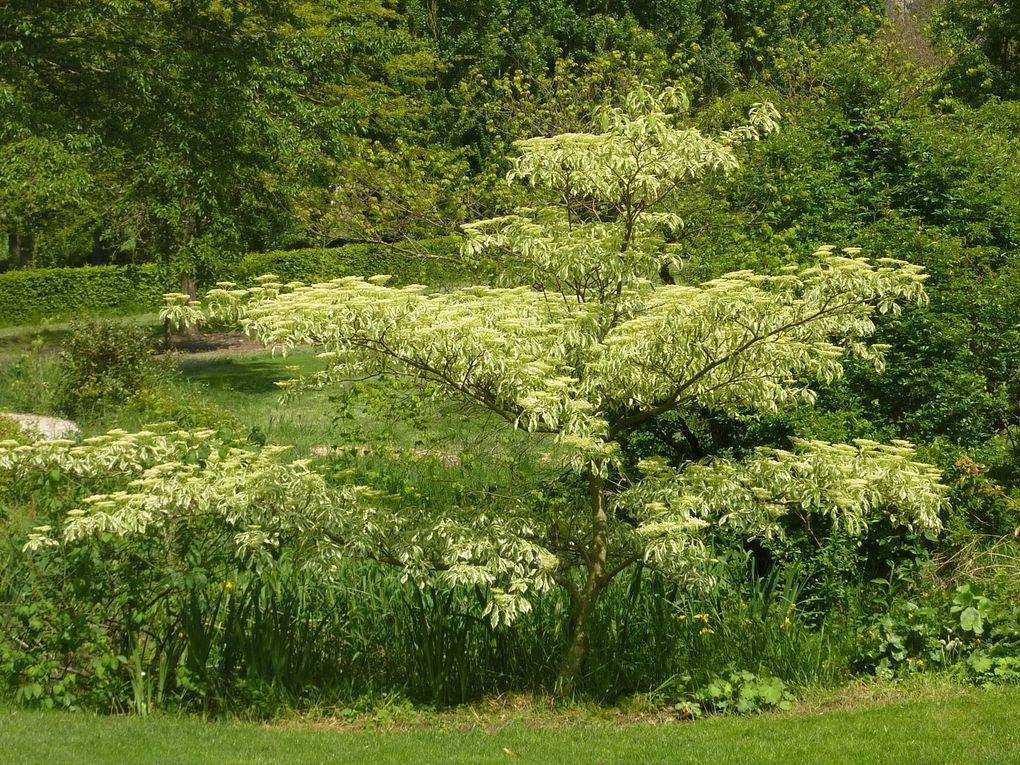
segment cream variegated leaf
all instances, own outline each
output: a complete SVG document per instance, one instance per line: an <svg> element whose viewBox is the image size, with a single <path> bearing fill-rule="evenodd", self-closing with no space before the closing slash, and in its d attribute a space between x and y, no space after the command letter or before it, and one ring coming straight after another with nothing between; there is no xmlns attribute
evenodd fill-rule
<svg viewBox="0 0 1020 765"><path fill-rule="evenodd" d="M528 611L534 595L556 584L567 588L581 614L618 571L637 561L687 584L710 584L706 532L724 525L751 536L778 533L780 517L819 515L856 534L882 513L911 528L937 531L945 491L934 468L919 462L909 444L797 442L791 451L763 451L744 461L717 459L677 465L646 461L640 478L625 474L618 438L652 417L671 411L740 414L777 411L790 403L813 400L813 385L838 379L849 353L881 368L885 347L871 342L876 317L925 300L921 270L900 260L868 261L855 249L821 248L809 266L791 266L772 276L742 270L699 285L674 285L670 270L679 266L675 236L684 224L670 209L673 194L690 182L737 168L737 146L763 138L778 127L778 114L769 104L754 105L746 123L712 137L682 123L687 98L680 91L634 88L620 108L600 110L593 132L523 140L509 178L536 187L536 204L465 228L465 255L502 266L496 285L444 291L420 286L389 287L385 278L343 278L319 284L284 283L270 274L248 289L224 282L208 293L202 306L209 321L233 323L278 352L314 347L327 367L292 389L378 375L404 376L485 407L521 429L554 433L588 488L573 503L545 505L522 496L495 509L486 505L410 510L353 487L332 487L305 462L285 462L275 450L218 450L211 432L116 433L84 444L0 445L0 469L59 469L92 477L106 471L123 479L120 490L91 498L66 522L66 539L103 531L135 535L212 512L234 529L238 550L258 551L300 536L323 571L346 556L399 565L407 579L474 587L488 594L487 618L503 626ZM171 308L184 317L194 307L173 295ZM32 544L48 545L53 533L39 530ZM205 455L198 465L184 456L197 449Z"/></svg>

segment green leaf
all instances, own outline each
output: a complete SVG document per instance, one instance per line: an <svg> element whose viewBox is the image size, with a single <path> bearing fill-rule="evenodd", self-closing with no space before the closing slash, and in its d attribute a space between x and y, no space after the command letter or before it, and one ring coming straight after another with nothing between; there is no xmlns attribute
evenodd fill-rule
<svg viewBox="0 0 1020 765"><path fill-rule="evenodd" d="M963 610L960 615L960 625L963 630L972 632L976 635L981 635L984 630L984 622L981 612L976 608L972 606Z"/></svg>

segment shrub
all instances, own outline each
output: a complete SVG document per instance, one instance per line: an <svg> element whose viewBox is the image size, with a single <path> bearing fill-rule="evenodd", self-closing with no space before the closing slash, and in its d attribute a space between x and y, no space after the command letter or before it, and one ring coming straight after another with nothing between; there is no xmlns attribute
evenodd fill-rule
<svg viewBox="0 0 1020 765"><path fill-rule="evenodd" d="M174 286L154 263L136 266L109 266L20 270L0 274L0 326L31 324L43 320L95 314L120 315L157 309L163 303L163 294ZM398 283L432 283L464 279L466 272L456 261L460 243L460 237L444 237L412 243L401 249L373 244L352 244L337 248L314 248L249 254L220 277L245 283L264 273L276 273L284 281L318 282L349 275L369 277L378 274L391 274Z"/></svg>
<svg viewBox="0 0 1020 765"><path fill-rule="evenodd" d="M105 321L98 322L86 321L74 323L61 358L58 406L61 411L73 417L94 417L110 406L126 404L141 393L153 388L170 373L169 361L156 361L149 338L141 328Z"/></svg>
<svg viewBox="0 0 1020 765"><path fill-rule="evenodd" d="M301 463L281 464L279 448L260 450L209 429L192 434L166 424L134 436L117 430L76 444L40 444L28 449L0 443L0 475L19 475L18 483L0 489L0 507L13 508L9 518L0 519L0 691L8 688L16 700L26 704L145 712L174 703L214 711L236 702L238 708L270 710L283 696L292 702L310 685L336 682L340 664L339 621L349 606L334 600L324 582L286 557L304 543L289 533L271 539L257 534L264 521L246 513L278 519L292 509L296 530L307 522L310 498L330 494L319 506L329 511L357 500L348 489L330 490ZM190 520L163 525L164 513L156 507L136 531L159 528L158 534L133 533L123 538L103 531L74 538L70 524L92 511L74 512L105 492L124 493L153 478L177 482L168 499L178 502L178 489L192 494ZM208 501L219 477L234 474L223 460L252 469L222 497ZM64 540L39 540L51 531Z"/></svg>
<svg viewBox="0 0 1020 765"><path fill-rule="evenodd" d="M13 419L0 414L0 441L7 440L21 440L23 436L23 431L17 422Z"/></svg>
<svg viewBox="0 0 1020 765"><path fill-rule="evenodd" d="M159 306L168 288L155 265L39 269L0 273L0 327L34 323L40 320L92 313L125 313L141 310L151 310Z"/></svg>
<svg viewBox="0 0 1020 765"><path fill-rule="evenodd" d="M1014 683L1020 676L1020 614L1015 603L1016 589L1012 583L987 590L969 582L950 589L923 593L919 598L897 602L858 637L858 667L888 678L919 672L948 671L958 677L984 683L1001 681Z"/></svg>

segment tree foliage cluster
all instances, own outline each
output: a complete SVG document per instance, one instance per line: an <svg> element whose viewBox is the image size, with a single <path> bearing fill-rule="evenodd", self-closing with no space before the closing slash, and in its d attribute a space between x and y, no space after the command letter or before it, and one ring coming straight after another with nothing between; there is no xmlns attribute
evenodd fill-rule
<svg viewBox="0 0 1020 765"><path fill-rule="evenodd" d="M598 66L615 56L652 63L664 75L688 77L708 94L729 90L779 56L785 44L810 47L875 27L876 9L866 3L804 2L765 4L737 2L509 3L386 2L359 0L264 0L133 2L9 3L0 14L0 212L7 237L6 267L170 260L182 271L212 274L219 263L245 251L446 234L451 224L493 213L508 147L484 117L503 108L503 87L525 87L518 96L532 102L549 76L559 88L570 76L571 65ZM503 124L505 135L538 134Z"/></svg>

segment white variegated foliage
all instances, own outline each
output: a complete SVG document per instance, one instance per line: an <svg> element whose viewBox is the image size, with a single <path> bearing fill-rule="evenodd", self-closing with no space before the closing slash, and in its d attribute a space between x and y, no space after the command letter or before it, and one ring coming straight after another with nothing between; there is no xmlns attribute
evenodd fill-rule
<svg viewBox="0 0 1020 765"><path fill-rule="evenodd" d="M692 530L716 523L749 534L767 536L780 533L779 520L792 512L807 522L812 515L824 517L835 527L859 536L869 523L888 513L894 523L910 529L930 530L939 528L943 500L938 470L917 460L912 446L899 440L888 446L861 439L850 445L795 439L793 451L760 448L755 458L740 462L724 459L673 467L658 459L641 462L642 479L614 497L615 508L630 518L631 538L622 541L656 569L669 571L676 577L696 578L705 571L696 564L706 561L708 553Z"/></svg>
<svg viewBox="0 0 1020 765"><path fill-rule="evenodd" d="M686 110L687 98L675 88L658 93L638 87L631 92L623 108L602 108L596 120L603 132L566 134L516 142L521 155L507 177L551 192L549 200L506 216L465 226L468 255L492 255L502 264L505 278L575 296L580 300L604 302L612 315L618 307L620 286L656 277L664 266L679 264L674 247L667 244L670 234L683 227L684 222L663 205L679 187L711 173L726 174L739 167L734 147L778 130L778 114L770 104L756 104L747 124L713 137L678 123L679 114Z"/></svg>
<svg viewBox="0 0 1020 765"><path fill-rule="evenodd" d="M686 182L737 168L736 146L775 131L778 116L769 105L756 105L747 124L714 137L682 125L676 115L686 104L680 92L636 89L623 107L599 113L599 132L524 140L509 180L524 180L546 194L535 206L466 227L466 255L493 259L503 266L504 284L442 292L420 286L390 287L384 278L344 278L317 285L280 284L271 276L249 291L226 284L206 295L206 310L217 321L234 321L273 349L319 348L329 368L304 384L323 384L370 375L404 375L480 404L522 429L555 433L589 484L589 503L567 519L526 504L500 511L438 508L422 518L380 511L350 514L341 534L349 552L401 565L412 578L437 570L451 582L486 585L493 621L503 622L528 609L528 594L556 582L569 587L577 603L596 594L615 573L636 560L683 580L699 578L703 556L702 530L710 524L734 524L749 535L775 532L777 516L789 512L822 514L857 532L881 510L918 529L938 529L943 490L933 469L917 462L908 446L801 444L792 452L768 452L746 462L718 461L674 467L649 464L644 479L630 482L619 472L617 436L667 411L772 412L795 401L812 400L811 384L838 379L848 352L881 366L883 346L868 343L875 316L925 299L921 269L896 259L871 262L854 250L820 249L809 267L791 267L774 276L740 271L694 287L659 277L678 265L669 237L684 223L669 211L670 196Z"/></svg>
<svg viewBox="0 0 1020 765"><path fill-rule="evenodd" d="M494 623L506 622L531 608L527 595L550 586L556 559L529 539L537 536L534 523L522 517L476 517L467 522L450 515L430 526L410 515L389 513L379 508L371 491L361 487L331 485L304 460L285 461L286 447L241 448L225 443L214 430L185 431L164 423L136 433L116 430L80 441L0 442L0 471L22 478L57 473L77 483L113 485L114 490L86 497L79 506L68 511L62 527L38 526L31 533L25 548L35 550L64 542L75 543L106 534L127 537L159 537L170 550L177 536L213 526L227 533L239 558L256 567L271 565L283 547L296 552L308 565L327 576L344 561L354 558L374 559L401 566L409 578L424 579L438 570L446 583L490 587L492 602L490 616ZM488 533L480 533L479 520L484 521Z"/></svg>
<svg viewBox="0 0 1020 765"><path fill-rule="evenodd" d="M173 332L181 332L197 326L202 322L204 315L199 304L191 299L190 295L183 293L164 293L164 305L160 312L159 317Z"/></svg>
<svg viewBox="0 0 1020 765"><path fill-rule="evenodd" d="M113 492L86 497L81 507L71 510L58 534L70 542L105 532L125 536L168 533L213 520L232 530L238 554L263 559L285 540L297 541L327 558L334 554L319 530L336 527L360 506L362 491L349 488L333 489L303 461L283 462L284 447L268 447L254 451L228 445L212 430L186 431L164 424L134 434L117 430L81 441L40 441L26 446L0 441L0 469L22 477L55 471L76 482L96 482L117 487ZM39 528L29 541L29 548L56 543L51 528Z"/></svg>

